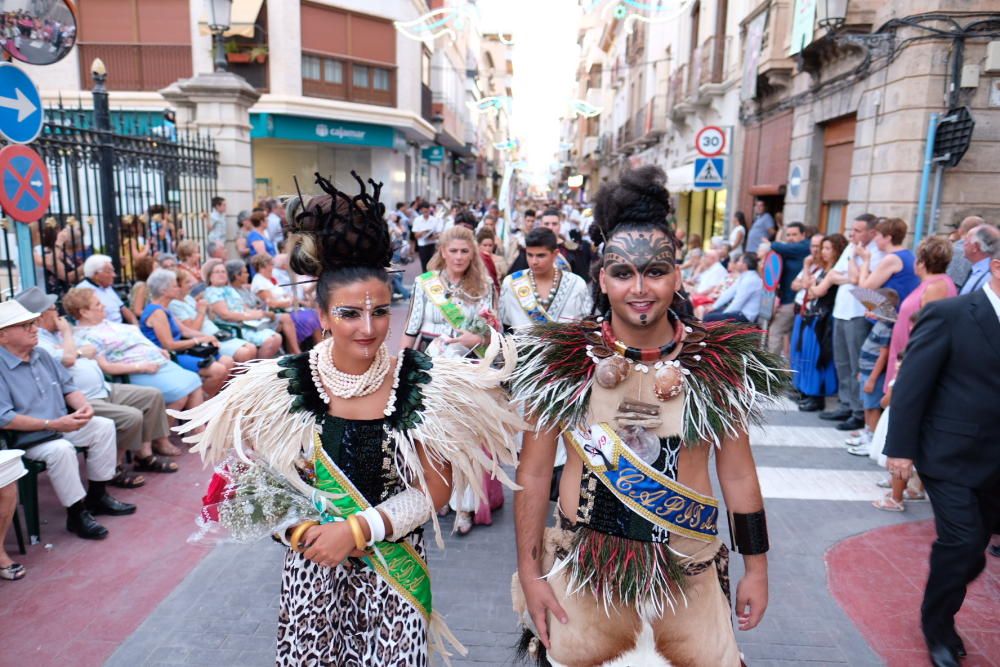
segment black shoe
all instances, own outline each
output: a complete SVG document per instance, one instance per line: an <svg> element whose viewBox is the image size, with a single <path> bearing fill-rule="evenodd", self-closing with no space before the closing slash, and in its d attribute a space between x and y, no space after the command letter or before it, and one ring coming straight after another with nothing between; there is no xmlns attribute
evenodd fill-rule
<svg viewBox="0 0 1000 667"><path fill-rule="evenodd" d="M799 411L808 412L815 412L820 411L823 407L823 401L816 397L807 397L798 402L798 407Z"/></svg>
<svg viewBox="0 0 1000 667"><path fill-rule="evenodd" d="M836 425L835 429L842 431L850 431L864 428L865 422L861 419L854 417L852 417Z"/></svg>
<svg viewBox="0 0 1000 667"><path fill-rule="evenodd" d="M1000 544L991 545L988 549L989 554L994 557L1000 558Z"/></svg>
<svg viewBox="0 0 1000 667"><path fill-rule="evenodd" d="M853 415L849 408L840 408L833 411L825 411L820 413L819 418L824 420L833 421L842 421L848 419Z"/></svg>
<svg viewBox="0 0 1000 667"><path fill-rule="evenodd" d="M931 662L934 667L959 667L959 662L955 650L945 644L937 644L929 647L929 651Z"/></svg>
<svg viewBox="0 0 1000 667"><path fill-rule="evenodd" d="M74 533L84 539L101 540L107 537L108 533L107 529L98 523L90 512L86 510L82 510L76 513L68 514L66 526L67 530Z"/></svg>
<svg viewBox="0 0 1000 667"><path fill-rule="evenodd" d="M95 515L106 515L119 516L132 514L137 510L135 505L119 501L106 492L98 501L88 500L86 505L88 510Z"/></svg>

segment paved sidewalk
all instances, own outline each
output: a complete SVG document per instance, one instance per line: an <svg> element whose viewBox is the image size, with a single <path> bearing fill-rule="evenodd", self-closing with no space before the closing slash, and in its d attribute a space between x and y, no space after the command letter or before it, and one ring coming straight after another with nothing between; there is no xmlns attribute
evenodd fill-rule
<svg viewBox="0 0 1000 667"><path fill-rule="evenodd" d="M770 606L762 626L738 637L749 664L758 667L789 665L880 665L881 661L828 591L825 555L830 547L845 538L867 530L931 517L928 503L912 503L905 514L878 513L868 503L880 493L873 483L881 475L873 462L846 454L839 433L810 415L787 411L770 412L768 427L753 434L767 505L772 547L770 555ZM272 665L282 548L263 542L254 546L218 546L124 643L106 664L123 667L169 664L226 666ZM517 635L508 592L515 561L511 504L507 503L490 528L477 528L468 538L446 537L446 551L429 550L436 605L470 653L454 665L509 665ZM740 558L732 559L734 584L741 573ZM450 531L450 518L442 526Z"/></svg>

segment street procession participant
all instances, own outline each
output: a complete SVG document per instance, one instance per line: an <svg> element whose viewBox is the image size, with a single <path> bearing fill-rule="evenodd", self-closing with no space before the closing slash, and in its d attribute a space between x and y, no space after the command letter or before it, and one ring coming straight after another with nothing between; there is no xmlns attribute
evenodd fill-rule
<svg viewBox="0 0 1000 667"><path fill-rule="evenodd" d="M763 503L747 433L749 425L763 421L763 404L778 397L787 379L778 358L760 349L761 332L744 322L701 323L684 308L675 258L676 241L667 221L671 206L662 169L647 167L623 174L620 182L604 186L596 199L595 219L607 236L596 293L598 318L575 323L543 323L518 331L519 364L510 385L514 401L519 402L535 428L525 433L517 475L515 501L518 571L512 589L524 628L520 651L557 666L612 665L738 667L742 662L733 632L728 577L728 551L718 537L719 503L712 495L708 460L713 453L736 549L744 556L746 573L735 591L739 629L750 630L760 622L767 605L767 533ZM557 526L545 528L555 444L560 433L568 444L569 456L560 483Z"/></svg>
<svg viewBox="0 0 1000 667"><path fill-rule="evenodd" d="M529 268L509 274L502 282L499 309L500 318L505 327L516 329L538 323L575 321L589 315L593 304L591 294L584 280L572 272L563 270L556 266L556 258L558 254L558 240L550 229L539 227L525 235L526 257Z"/></svg>
<svg viewBox="0 0 1000 667"><path fill-rule="evenodd" d="M509 485L513 484L499 466L516 462L515 436L520 425L499 385L511 374L517 359L512 343L499 334L489 337L481 364L463 359L433 359L411 348L392 358L385 344L390 329L391 291L388 271L392 248L379 197L381 185L370 180L371 192L353 171L362 191L352 197L317 175L317 183L325 194L310 199L290 224L290 268L298 274L316 277L320 318L328 337L307 353L248 363L216 398L178 417L188 420L181 432L205 425L205 433L187 439L226 481L225 490L206 500L203 516L236 533L252 533L251 522L266 514L274 519L261 535L277 529L291 547L285 558L279 609L277 665L309 665L422 667L428 664L428 649L446 653L443 640L464 651L432 608L430 580L425 559L422 525L432 518L437 544L443 545L433 509L445 505L453 487L481 494L484 468ZM303 501L317 511L312 520L297 523L288 509Z"/></svg>
<svg viewBox="0 0 1000 667"><path fill-rule="evenodd" d="M461 225L455 225L441 235L435 254L428 263L428 271L416 278L401 347L421 350L431 357L482 356L491 328L501 328L496 316L496 292L480 256L473 232ZM456 512L454 530L460 535L466 535L472 530L480 503L468 488L463 492L456 489L448 506ZM491 524L490 510L484 508L480 515L482 524ZM494 495L496 501L486 506L502 504L502 495Z"/></svg>

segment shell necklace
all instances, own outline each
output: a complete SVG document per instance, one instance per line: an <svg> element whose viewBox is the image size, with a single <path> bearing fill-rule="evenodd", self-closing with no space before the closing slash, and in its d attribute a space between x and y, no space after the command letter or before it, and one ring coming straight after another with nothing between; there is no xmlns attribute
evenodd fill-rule
<svg viewBox="0 0 1000 667"><path fill-rule="evenodd" d="M334 396L345 399L368 396L378 390L382 385L389 371L391 365L388 351L384 343L380 346L370 367L360 375L347 374L337 369L333 361L333 339L326 339L311 349L309 359L312 378L319 394L324 403L329 404L330 400L327 390Z"/></svg>

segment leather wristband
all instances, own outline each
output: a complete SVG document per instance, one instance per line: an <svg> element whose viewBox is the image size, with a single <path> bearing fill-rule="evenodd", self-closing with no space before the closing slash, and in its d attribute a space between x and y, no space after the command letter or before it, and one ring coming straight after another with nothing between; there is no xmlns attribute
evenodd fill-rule
<svg viewBox="0 0 1000 667"><path fill-rule="evenodd" d="M731 543L734 550L743 555L754 555L766 553L769 549L769 542L767 530L765 510L748 514L728 513L730 527Z"/></svg>

